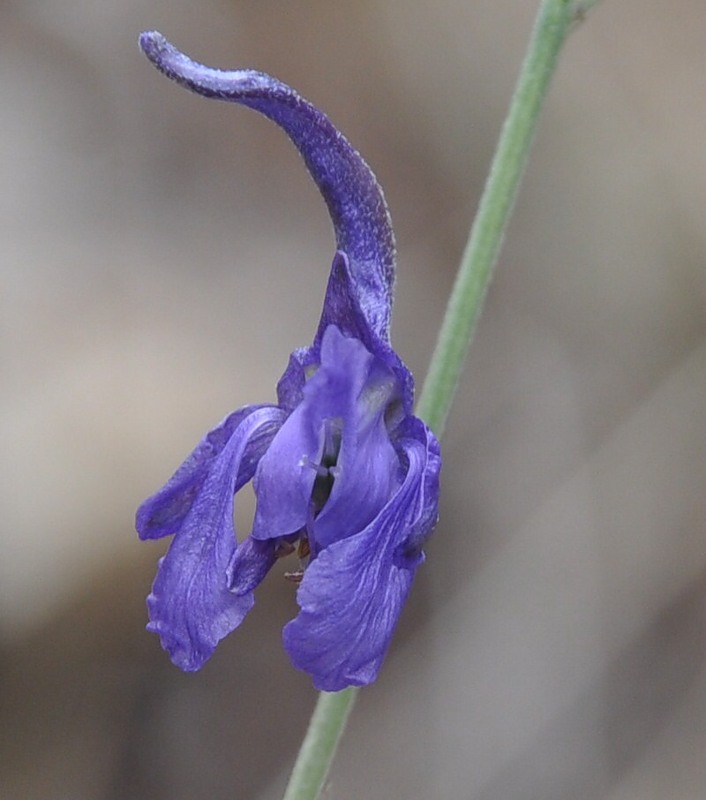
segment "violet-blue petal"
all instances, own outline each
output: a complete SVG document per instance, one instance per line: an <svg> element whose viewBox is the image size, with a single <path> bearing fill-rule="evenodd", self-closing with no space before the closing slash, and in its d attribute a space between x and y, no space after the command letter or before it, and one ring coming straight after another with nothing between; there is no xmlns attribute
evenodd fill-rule
<svg viewBox="0 0 706 800"><path fill-rule="evenodd" d="M317 466L323 459L323 450L327 433L333 428L340 439L340 453L334 472L333 490L314 526L316 548L320 547L319 529L327 541L359 531L374 517L389 497L397 477L397 458L385 428L384 411L394 390L395 376L356 339L345 336L332 324L324 334L321 346L321 365L304 387L303 400L287 419L259 464L254 482L257 504L252 536L259 539L279 537L290 534L306 526L312 515L312 493Z"/></svg>
<svg viewBox="0 0 706 800"><path fill-rule="evenodd" d="M314 343L311 347L300 349L292 353L288 366L277 387L278 400L281 407L291 410L301 403L308 372L320 361L321 340L325 331L330 325L334 325L346 336L357 339L364 344L367 350L387 365L397 378L399 390L399 419L412 414L414 391L413 376L387 341L381 339L371 325L361 306L358 285L351 271L349 259L344 252L338 251L334 257L329 277L322 313ZM388 428L392 431L396 426L394 415L388 410Z"/></svg>
<svg viewBox="0 0 706 800"><path fill-rule="evenodd" d="M258 441L258 450L271 440L282 420L283 413L275 407L260 407L244 416L216 456L211 459L185 514L166 555L160 562L148 603L150 622L147 629L159 634L164 649L168 651L174 663L185 671L197 671L212 654L218 642L238 626L253 604L252 594L237 596L228 590L227 570L237 546L233 521L234 495L237 486L252 469L248 454L249 446Z"/></svg>
<svg viewBox="0 0 706 800"><path fill-rule="evenodd" d="M226 571L227 584L230 591L236 595L242 596L253 591L264 578L274 564L277 558L276 549L278 542L274 540L260 541L248 535L234 553Z"/></svg>
<svg viewBox="0 0 706 800"><path fill-rule="evenodd" d="M380 338L388 342L395 267L395 246L389 215L382 191L369 166L323 113L285 84L268 75L251 70L221 71L195 62L179 51L156 31L141 33L140 46L153 64L169 78L203 96L242 104L260 112L282 127L300 152L329 209L339 249L347 254L359 293L361 307Z"/></svg>
<svg viewBox="0 0 706 800"><path fill-rule="evenodd" d="M309 515L310 501L316 474L310 465L316 461L319 448L319 432L311 422L311 410L305 401L295 409L285 422L260 462L253 483L257 501L253 525L252 536L257 539L276 539L296 532L305 526Z"/></svg>
<svg viewBox="0 0 706 800"><path fill-rule="evenodd" d="M142 503L136 512L136 528L141 539L154 539L173 534L180 530L200 490L213 462L232 438L234 432L245 419L260 408L273 408L265 405L251 405L242 408L228 416L204 437L171 478L161 489ZM251 437L242 456L235 487L235 492L251 479L257 464L272 437L273 430L271 424L264 426Z"/></svg>
<svg viewBox="0 0 706 800"><path fill-rule="evenodd" d="M323 550L307 569L297 597L302 612L283 629L284 645L294 665L312 675L314 685L320 690L337 691L352 685L366 685L375 680L418 566L424 558L420 545L431 532L437 516L440 460L437 442L429 432L426 446L418 440L405 440L403 449L409 465L405 479L398 491L374 521L364 530L349 538L336 542Z"/></svg>
<svg viewBox="0 0 706 800"><path fill-rule="evenodd" d="M313 347L318 347L325 330L333 323L346 335L360 340L371 353L384 363L396 376L400 389L400 403L406 416L411 416L414 396L414 381L411 373L387 341L380 339L375 331L370 325L366 315L361 307L358 286L350 268L350 261L344 252L339 251L335 254L330 273L322 313Z"/></svg>
<svg viewBox="0 0 706 800"><path fill-rule="evenodd" d="M397 390L395 376L380 360L376 358L356 339L344 337L333 324L327 330L322 341L322 364L336 365L339 380L350 385L341 405L342 433L340 452L335 470L335 480L329 497L313 524L313 543L316 553L333 542L358 532L367 526L383 507L397 487L399 478L399 459L391 443L385 422L385 411ZM359 373L355 381L352 376Z"/></svg>

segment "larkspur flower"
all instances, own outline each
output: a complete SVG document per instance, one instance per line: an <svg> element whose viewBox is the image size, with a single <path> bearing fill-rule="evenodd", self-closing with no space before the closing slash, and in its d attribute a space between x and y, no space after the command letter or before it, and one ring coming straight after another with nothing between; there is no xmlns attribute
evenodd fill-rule
<svg viewBox="0 0 706 800"><path fill-rule="evenodd" d="M283 628L284 645L295 666L311 674L316 688L331 691L372 682L376 677L416 571L424 558L422 547L437 521L441 458L437 440L425 424L413 415L413 378L390 344L390 322L395 265L394 241L386 204L372 171L324 114L276 79L252 70L220 71L193 62L155 32L142 33L139 44L152 63L168 77L199 94L248 106L277 122L296 145L327 204L332 219L338 248L332 265L319 325L312 346L295 350L277 387L278 404L244 406L208 433L164 487L139 507L135 524L142 540L174 535L148 597L149 630L158 633L173 662L185 671L197 670L211 657L219 641L237 627L254 604L253 591L278 558L297 551L303 568L294 574L300 613ZM252 479L257 500L251 533L238 545L233 523L235 494Z"/></svg>

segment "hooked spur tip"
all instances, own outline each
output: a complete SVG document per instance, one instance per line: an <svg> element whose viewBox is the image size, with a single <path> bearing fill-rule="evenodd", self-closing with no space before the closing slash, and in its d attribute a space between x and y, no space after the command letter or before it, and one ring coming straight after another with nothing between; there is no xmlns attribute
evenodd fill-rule
<svg viewBox="0 0 706 800"><path fill-rule="evenodd" d="M154 61L158 60L159 54L170 48L170 45L162 34L157 31L143 31L139 37L139 45L141 49L150 60Z"/></svg>
<svg viewBox="0 0 706 800"><path fill-rule="evenodd" d="M141 33L138 40L140 48L150 61L161 71L168 74L175 69L179 71L177 66L183 62L191 63L191 60L182 53L163 36L160 32L152 30Z"/></svg>
<svg viewBox="0 0 706 800"><path fill-rule="evenodd" d="M209 80L217 71L195 62L169 42L160 32L152 30L141 33L139 37L139 46L150 62L161 72L169 78L197 93L213 97L214 92L210 91Z"/></svg>

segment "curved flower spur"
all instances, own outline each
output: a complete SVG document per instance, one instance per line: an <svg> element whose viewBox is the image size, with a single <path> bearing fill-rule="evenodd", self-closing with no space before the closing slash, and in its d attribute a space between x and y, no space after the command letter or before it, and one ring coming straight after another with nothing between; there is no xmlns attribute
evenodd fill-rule
<svg viewBox="0 0 706 800"><path fill-rule="evenodd" d="M176 665L186 671L198 670L213 653L218 642L239 625L254 603L253 591L278 558L297 552L302 567L290 575L298 584L299 615L283 628L284 645L295 666L311 674L316 688L331 691L372 682L376 678L415 573L424 557L422 547L437 521L441 458L438 442L426 425L412 414L413 377L391 347L389 333L395 265L394 240L385 201L371 170L327 117L285 85L267 75L250 70L220 71L193 62L154 31L140 36L143 52L167 77L203 96L240 103L258 111L282 127L297 147L329 208L337 243L321 317L312 346L295 350L277 387L278 405L251 405L234 412L206 435L166 485L139 507L135 524L142 540L174 535L148 597L149 623ZM235 493L252 479L257 503L251 533L238 545L233 520Z"/></svg>

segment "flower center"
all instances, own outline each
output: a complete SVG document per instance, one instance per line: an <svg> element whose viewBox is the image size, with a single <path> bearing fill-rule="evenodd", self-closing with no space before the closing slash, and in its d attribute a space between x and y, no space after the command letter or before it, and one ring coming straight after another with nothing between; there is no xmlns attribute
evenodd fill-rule
<svg viewBox="0 0 706 800"><path fill-rule="evenodd" d="M300 562L299 569L283 574L286 579L297 583L301 582L311 554L311 546L310 542L313 538L313 523L329 499L334 483L340 472L338 463L341 447L343 423L342 418L326 418L323 423L323 442L319 462L313 462L304 454L301 463L315 471L316 475L312 490L306 527L299 530L298 545L288 542L277 555L283 557L292 554L295 550Z"/></svg>
<svg viewBox="0 0 706 800"><path fill-rule="evenodd" d="M319 464L308 462L311 467L317 472L312 491L310 509L310 515L313 520L321 511L330 496L334 483L340 471L337 465L341 447L343 421L339 418L326 418L323 424L324 439Z"/></svg>

